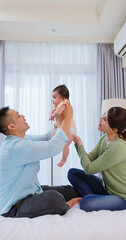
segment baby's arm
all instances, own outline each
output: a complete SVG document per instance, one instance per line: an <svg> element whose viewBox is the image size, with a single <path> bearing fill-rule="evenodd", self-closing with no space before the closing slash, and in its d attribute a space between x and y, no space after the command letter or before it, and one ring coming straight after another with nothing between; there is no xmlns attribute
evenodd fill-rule
<svg viewBox="0 0 126 240"><path fill-rule="evenodd" d="M61 115L65 108L65 104L60 107L56 109L54 113L52 113L52 117L55 118L59 117Z"/></svg>
<svg viewBox="0 0 126 240"><path fill-rule="evenodd" d="M49 120L53 121L52 120L54 121L54 115L53 117L54 112L53 108L51 111Z"/></svg>

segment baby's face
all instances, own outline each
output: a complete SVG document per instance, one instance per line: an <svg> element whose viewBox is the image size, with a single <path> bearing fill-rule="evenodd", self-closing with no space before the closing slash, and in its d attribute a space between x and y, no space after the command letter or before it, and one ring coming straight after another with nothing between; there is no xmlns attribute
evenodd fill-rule
<svg viewBox="0 0 126 240"><path fill-rule="evenodd" d="M57 92L59 91L55 91L52 93L52 97L53 105L56 106L63 100L63 97Z"/></svg>

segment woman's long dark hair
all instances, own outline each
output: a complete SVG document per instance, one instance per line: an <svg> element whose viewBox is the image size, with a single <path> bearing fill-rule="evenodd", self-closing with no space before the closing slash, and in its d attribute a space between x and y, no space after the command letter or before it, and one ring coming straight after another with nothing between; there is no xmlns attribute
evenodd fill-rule
<svg viewBox="0 0 126 240"><path fill-rule="evenodd" d="M119 107L113 107L109 109L108 114L108 120L109 124L112 129L114 128L118 129L118 132L117 132L119 136L120 137L124 139L125 141L126 139L126 109Z"/></svg>

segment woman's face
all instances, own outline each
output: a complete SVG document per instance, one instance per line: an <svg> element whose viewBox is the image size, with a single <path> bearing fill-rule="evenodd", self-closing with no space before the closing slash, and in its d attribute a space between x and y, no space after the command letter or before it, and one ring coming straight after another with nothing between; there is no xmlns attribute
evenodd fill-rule
<svg viewBox="0 0 126 240"><path fill-rule="evenodd" d="M109 125L109 123L107 119L107 116L108 112L103 113L105 114L100 118L100 120L98 128L100 131L108 133L108 132L112 131L112 130Z"/></svg>
<svg viewBox="0 0 126 240"><path fill-rule="evenodd" d="M55 91L52 93L52 97L53 105L56 106L63 100L63 97L57 92L59 91Z"/></svg>

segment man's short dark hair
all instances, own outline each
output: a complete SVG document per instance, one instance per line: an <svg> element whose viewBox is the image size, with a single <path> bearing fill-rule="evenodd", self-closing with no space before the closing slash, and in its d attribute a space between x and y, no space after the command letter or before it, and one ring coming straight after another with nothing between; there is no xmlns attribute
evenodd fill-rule
<svg viewBox="0 0 126 240"><path fill-rule="evenodd" d="M7 124L8 126L7 116L8 118L7 113L9 109L9 107L4 107L0 109L0 133L2 133L6 135L8 134L8 129Z"/></svg>

